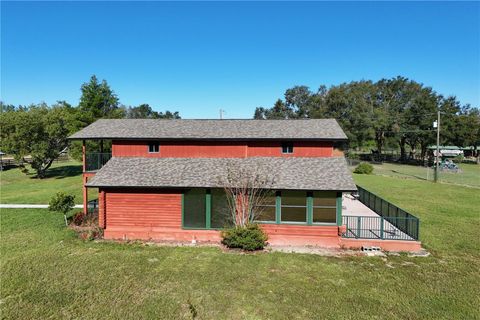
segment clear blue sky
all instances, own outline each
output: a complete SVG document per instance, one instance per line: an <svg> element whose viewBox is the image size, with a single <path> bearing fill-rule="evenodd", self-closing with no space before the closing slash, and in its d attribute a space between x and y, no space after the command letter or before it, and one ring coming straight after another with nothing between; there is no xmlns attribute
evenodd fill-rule
<svg viewBox="0 0 480 320"><path fill-rule="evenodd" d="M210 2L206 3L126 2L7 2L1 1L1 100L15 105L64 100L77 105L80 95L80 85L94 74L101 79L106 79L125 106L148 103L157 110L178 110L184 118L217 118L219 107L226 110L225 116L231 118L250 118L256 106L270 106L291 86L304 84L315 90L321 84L329 85L364 79L374 80L401 75L431 86L443 95L455 95L464 103L480 106L480 6L478 2L461 3L431 2L383 3L271 2L254 3Z"/></svg>

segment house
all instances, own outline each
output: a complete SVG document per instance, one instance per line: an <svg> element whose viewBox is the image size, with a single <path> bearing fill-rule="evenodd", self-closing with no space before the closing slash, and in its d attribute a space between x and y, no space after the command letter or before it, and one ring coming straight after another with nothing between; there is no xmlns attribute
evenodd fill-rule
<svg viewBox="0 0 480 320"><path fill-rule="evenodd" d="M230 168L254 168L263 174L274 176L271 195L267 198L259 222L268 235L270 243L274 244L339 246L342 221L342 193L356 191L356 187L339 146L348 139L335 119L275 120L171 120L137 119L101 119L72 135L70 139L83 141L83 168L84 210L87 210L87 188L98 188L99 210L99 226L104 229L104 238L109 239L129 239L177 241L219 241L221 228L227 223L228 211L227 201L220 177L225 176ZM93 146L98 150L89 150Z"/></svg>

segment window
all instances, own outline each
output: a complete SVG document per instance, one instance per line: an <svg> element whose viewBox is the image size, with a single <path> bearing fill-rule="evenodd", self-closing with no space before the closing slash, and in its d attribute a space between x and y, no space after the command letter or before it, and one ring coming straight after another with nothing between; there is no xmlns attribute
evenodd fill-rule
<svg viewBox="0 0 480 320"><path fill-rule="evenodd" d="M285 154L292 154L293 152L293 143L291 142L286 142L282 143L282 153Z"/></svg>
<svg viewBox="0 0 480 320"><path fill-rule="evenodd" d="M232 225L232 216L226 195L224 190L220 189L211 189L211 228L221 228Z"/></svg>
<svg viewBox="0 0 480 320"><path fill-rule="evenodd" d="M259 214L257 218L257 221L266 222L275 222L276 220L276 197L275 193L271 192L273 193L267 195L264 200L262 204L258 206L258 207L254 209L257 210Z"/></svg>
<svg viewBox="0 0 480 320"><path fill-rule="evenodd" d="M300 222L307 223L307 201L306 192L302 191L283 191L281 194L281 222Z"/></svg>
<svg viewBox="0 0 480 320"><path fill-rule="evenodd" d="M149 142L148 145L148 152L151 153L158 153L159 151L159 143L157 142Z"/></svg>
<svg viewBox="0 0 480 320"><path fill-rule="evenodd" d="M184 227L191 228L206 228L206 189L190 189L184 193L183 208L183 223Z"/></svg>
<svg viewBox="0 0 480 320"><path fill-rule="evenodd" d="M336 192L320 192L316 191L318 192L313 192L313 223L336 223Z"/></svg>

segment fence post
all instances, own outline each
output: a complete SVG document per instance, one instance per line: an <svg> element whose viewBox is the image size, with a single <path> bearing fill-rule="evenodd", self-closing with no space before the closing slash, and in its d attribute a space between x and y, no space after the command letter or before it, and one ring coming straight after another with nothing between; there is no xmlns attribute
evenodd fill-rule
<svg viewBox="0 0 480 320"><path fill-rule="evenodd" d="M380 237L383 241L384 237L384 217L382 216L379 218L381 219L380 222Z"/></svg>
<svg viewBox="0 0 480 320"><path fill-rule="evenodd" d="M356 238L360 238L361 236L361 218L359 215L357 218L357 231Z"/></svg>

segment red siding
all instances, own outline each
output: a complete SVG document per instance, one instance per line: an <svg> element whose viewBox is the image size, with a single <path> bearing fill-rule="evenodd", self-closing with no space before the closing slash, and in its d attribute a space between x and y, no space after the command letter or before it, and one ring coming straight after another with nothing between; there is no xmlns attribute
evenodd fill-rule
<svg viewBox="0 0 480 320"><path fill-rule="evenodd" d="M292 154L282 154L281 142L248 142L248 157L260 156L277 157L331 157L333 152L333 147L332 143L326 142L294 142L294 149Z"/></svg>
<svg viewBox="0 0 480 320"><path fill-rule="evenodd" d="M129 226L134 227L166 227L181 228L181 193L174 191L148 191L116 190L105 192L105 201L106 217L105 222L106 228L113 227Z"/></svg>
<svg viewBox="0 0 480 320"><path fill-rule="evenodd" d="M117 157L126 156L157 157L205 157L203 158L210 157L246 157L246 146L244 143L236 142L160 142L160 153L148 153L148 143L145 141L114 141L112 148L112 155Z"/></svg>
<svg viewBox="0 0 480 320"><path fill-rule="evenodd" d="M133 157L214 157L253 157L257 156L280 157L331 157L333 154L333 148L332 143L326 142L294 142L294 150L293 154L282 154L281 146L281 142L206 142L208 141L200 142L189 141L183 142L175 142L169 141L160 143L160 153L148 153L148 143L145 141L113 141L112 151L112 155L116 157L128 156Z"/></svg>

